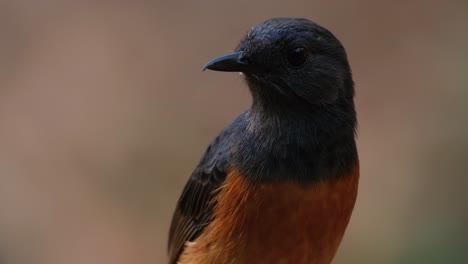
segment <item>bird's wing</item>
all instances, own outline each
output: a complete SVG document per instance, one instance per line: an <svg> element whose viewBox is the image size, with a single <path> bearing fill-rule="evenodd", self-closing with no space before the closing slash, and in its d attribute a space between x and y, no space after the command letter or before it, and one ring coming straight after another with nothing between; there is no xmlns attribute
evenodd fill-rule
<svg viewBox="0 0 468 264"><path fill-rule="evenodd" d="M217 191L224 181L226 177L229 164L230 137L233 132L228 129L226 129L210 144L197 167L192 174L187 183L179 199L172 221L169 234L168 248L169 260L169 264L175 264L183 250L186 242L195 240L206 226L212 221L212 213L215 204L213 200Z"/></svg>

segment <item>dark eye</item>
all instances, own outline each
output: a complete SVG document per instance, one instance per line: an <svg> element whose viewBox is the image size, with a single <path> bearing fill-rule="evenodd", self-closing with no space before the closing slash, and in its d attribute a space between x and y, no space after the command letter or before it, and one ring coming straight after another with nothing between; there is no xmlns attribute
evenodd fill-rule
<svg viewBox="0 0 468 264"><path fill-rule="evenodd" d="M293 66L295 67L299 67L303 65L305 62L308 56L308 54L307 50L303 47L299 47L292 49L289 53L287 58L289 63Z"/></svg>

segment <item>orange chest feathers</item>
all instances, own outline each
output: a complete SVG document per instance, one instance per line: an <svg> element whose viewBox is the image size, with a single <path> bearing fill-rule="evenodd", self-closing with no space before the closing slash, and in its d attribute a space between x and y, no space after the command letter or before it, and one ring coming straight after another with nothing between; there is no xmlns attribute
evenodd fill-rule
<svg viewBox="0 0 468 264"><path fill-rule="evenodd" d="M356 200L359 175L359 168L357 164L349 175L336 179L325 180L305 186L295 183L275 183L253 184L234 171L229 174L224 185L217 196L217 202L214 212L214 219L194 242L190 242L180 257L179 263L184 264L219 263L263 263L326 264L330 263L336 252L341 241L348 223Z"/></svg>

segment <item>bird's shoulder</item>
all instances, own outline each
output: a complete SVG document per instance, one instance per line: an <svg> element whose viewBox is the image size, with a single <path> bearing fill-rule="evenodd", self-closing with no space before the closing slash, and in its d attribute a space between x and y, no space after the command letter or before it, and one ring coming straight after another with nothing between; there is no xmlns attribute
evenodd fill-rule
<svg viewBox="0 0 468 264"><path fill-rule="evenodd" d="M186 184L177 204L172 220L169 234L168 249L170 264L175 263L184 249L186 243L195 240L209 223L212 221L212 215L215 204L214 199L218 190L225 180L230 166L232 146L234 143L246 121L246 112L239 116L228 126L224 129L214 138L205 151L197 166Z"/></svg>

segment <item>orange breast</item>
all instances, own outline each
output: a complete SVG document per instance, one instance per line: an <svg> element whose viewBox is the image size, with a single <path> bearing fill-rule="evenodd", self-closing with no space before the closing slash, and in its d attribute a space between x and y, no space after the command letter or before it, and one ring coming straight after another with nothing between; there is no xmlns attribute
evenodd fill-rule
<svg viewBox="0 0 468 264"><path fill-rule="evenodd" d="M233 170L227 177L226 182L219 193L214 213L214 219L194 242L188 244L178 262L184 264L219 263L262 263L327 264L331 262L341 241L352 212L356 199L359 175L359 167L357 164L349 175L336 179L325 180L305 186L295 183L275 183L253 184Z"/></svg>

